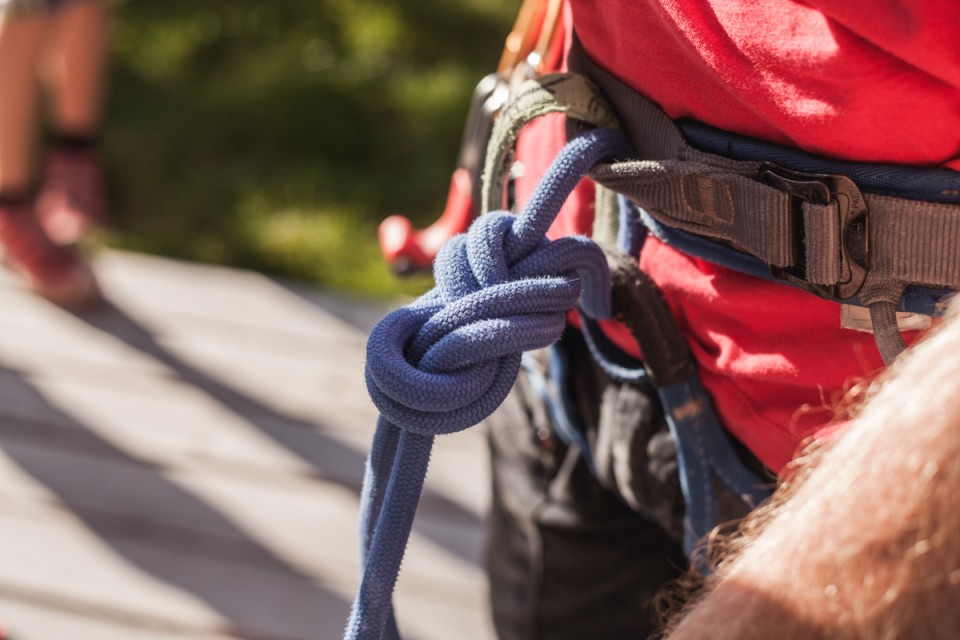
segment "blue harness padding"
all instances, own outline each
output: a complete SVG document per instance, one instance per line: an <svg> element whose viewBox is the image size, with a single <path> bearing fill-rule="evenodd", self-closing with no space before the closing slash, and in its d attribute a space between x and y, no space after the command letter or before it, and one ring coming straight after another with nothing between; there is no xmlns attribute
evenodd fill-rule
<svg viewBox="0 0 960 640"><path fill-rule="evenodd" d="M548 242L544 235L567 197L586 172L602 159L629 158L633 150L623 133L594 129L569 142L553 163L519 218L502 211L481 217L466 235L457 236L444 246L435 263L436 286L417 301L386 316L372 332L368 342L366 375L368 390L381 415L366 466L361 505L361 582L344 636L350 640L375 640L399 637L392 609L392 594L423 485L434 436L459 431L480 422L499 406L516 380L522 353L554 344L565 328L567 312L578 304L587 317L602 318L610 314L609 271L602 250L585 237L568 237Z"/></svg>
<svg viewBox="0 0 960 640"><path fill-rule="evenodd" d="M683 543L685 552L691 556L696 544L718 525L716 491L713 478L717 478L751 511L772 495L771 481L758 475L741 462L728 435L721 426L712 404L695 372L681 382L657 388L658 395L664 408L665 418L676 443L681 490L685 506ZM705 574L711 569L706 555L698 555L695 559L698 569Z"/></svg>
<svg viewBox="0 0 960 640"><path fill-rule="evenodd" d="M847 176L855 181L861 190L873 193L917 200L948 203L960 203L960 174L956 171L949 169L841 160L811 154L798 149L722 130L691 119L684 119L675 123L691 145L701 150L732 159L752 161L763 160L797 171L816 174L838 174Z"/></svg>

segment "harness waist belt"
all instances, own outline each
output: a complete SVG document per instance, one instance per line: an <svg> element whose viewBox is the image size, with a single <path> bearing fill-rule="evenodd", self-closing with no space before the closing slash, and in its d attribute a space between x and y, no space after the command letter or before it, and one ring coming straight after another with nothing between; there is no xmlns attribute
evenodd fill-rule
<svg viewBox="0 0 960 640"><path fill-rule="evenodd" d="M773 267L773 273L826 298L848 299L858 295L868 274L925 287L956 289L960 284L960 205L921 201L859 192L855 182L843 176L801 174L763 163L737 162L735 167L682 158L706 155L694 150L675 160L626 162L600 167L591 174L598 183L626 195L661 223L719 241L759 258Z"/></svg>

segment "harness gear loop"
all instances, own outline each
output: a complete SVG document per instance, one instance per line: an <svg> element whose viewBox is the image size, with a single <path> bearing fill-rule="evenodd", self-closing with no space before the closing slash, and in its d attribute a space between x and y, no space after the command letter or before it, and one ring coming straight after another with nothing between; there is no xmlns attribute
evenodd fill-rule
<svg viewBox="0 0 960 640"><path fill-rule="evenodd" d="M507 395L519 371L522 352L542 348L557 341L565 326L565 313L578 304L587 316L601 318L610 314L609 272L602 251L587 238L570 237L548 242L543 236L570 192L591 167L603 159L628 157L633 151L621 132L595 129L566 144L519 218L502 211L479 218L467 235L456 236L442 248L435 265L436 287L413 303L386 316L372 332L368 343L366 376L369 393L381 413L365 472L361 521L362 580L344 637L350 640L377 640L396 631L390 599L422 489L434 436L466 429L491 414Z"/></svg>
<svg viewBox="0 0 960 640"><path fill-rule="evenodd" d="M619 123L607 104L601 97L596 87L585 77L571 74L551 73L529 80L522 84L507 106L503 109L494 123L483 171L482 180L481 214L501 206L505 192L505 184L513 148L520 131L526 124L543 115L561 112L574 119L597 128L620 129Z"/></svg>

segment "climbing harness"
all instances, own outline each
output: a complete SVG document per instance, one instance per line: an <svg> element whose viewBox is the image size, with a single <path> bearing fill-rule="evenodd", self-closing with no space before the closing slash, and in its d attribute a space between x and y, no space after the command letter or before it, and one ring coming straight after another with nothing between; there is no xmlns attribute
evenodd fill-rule
<svg viewBox="0 0 960 640"><path fill-rule="evenodd" d="M434 436L467 428L489 415L507 395L524 358L521 353L553 344L564 329L568 309L580 307L585 340L600 367L614 379L653 385L675 443L685 510L683 538L687 553L716 523L717 488L721 485L751 509L769 495L768 479L746 466L720 423L698 378L692 354L654 283L639 270L634 257L647 233L687 253L835 301L869 308L880 355L889 363L904 349L895 313L899 310L938 316L945 298L960 288L960 176L956 172L840 162L721 132L697 123L672 123L660 109L599 68L575 44L568 64L581 74L547 74L523 84L493 124L483 174L482 211L501 206L513 144L523 125L550 111L566 113L571 140L556 159L519 218L502 211L481 216L466 235L456 236L441 249L435 262L436 287L418 301L387 316L370 335L366 382L381 415L365 474L362 502L362 581L344 637L353 640L399 637L391 606L391 595L422 487ZM570 237L548 242L543 235L577 182L587 173L597 184L597 221L593 241ZM607 338L596 321L613 316L624 322L639 345L644 361L633 360ZM592 468L590 445L572 414L553 398L551 414L565 440L581 448Z"/></svg>

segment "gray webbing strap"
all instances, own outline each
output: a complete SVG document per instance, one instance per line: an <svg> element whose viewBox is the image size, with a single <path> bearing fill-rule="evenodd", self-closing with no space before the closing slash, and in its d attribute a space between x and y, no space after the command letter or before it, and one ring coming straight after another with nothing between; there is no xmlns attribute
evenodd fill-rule
<svg viewBox="0 0 960 640"><path fill-rule="evenodd" d="M937 288L960 289L960 205L909 200L887 196L865 194L870 220L870 271L904 282Z"/></svg>
<svg viewBox="0 0 960 640"><path fill-rule="evenodd" d="M757 256L769 264L783 267L796 264L798 259L791 227L793 222L791 198L788 194L727 170L700 163L677 160L642 160L600 166L590 174L599 184L625 195L659 221L669 226L726 243L737 249ZM761 221L756 219L754 212L766 212Z"/></svg>
<svg viewBox="0 0 960 640"><path fill-rule="evenodd" d="M809 247L816 247L820 250L813 252L806 252L806 279L813 284L826 285L840 281L843 276L840 262L833 257L841 255L842 230L840 223L840 213L838 204L834 202L823 205L804 202L802 208L805 244Z"/></svg>
<svg viewBox="0 0 960 640"><path fill-rule="evenodd" d="M841 228L838 202L834 201L823 205L801 202L804 255L796 255L801 230L795 223L795 198L789 194L756 181L751 175L743 175L707 164L675 161L633 161L600 166L590 174L599 183L625 195L663 224L713 239L760 258L771 265L780 267L805 263L807 282L824 285L837 282L842 275L841 247L845 231ZM863 198L869 213L869 270L876 276L932 288L960 289L960 205L928 202L865 193Z"/></svg>
<svg viewBox="0 0 960 640"><path fill-rule="evenodd" d="M611 276L612 298L615 311L623 315L625 323L639 346L644 358L645 366L655 386L666 386L681 383L696 371L695 360L675 318L671 314L659 288L647 274L640 270L635 258L625 254L615 247L601 245L606 256Z"/></svg>

